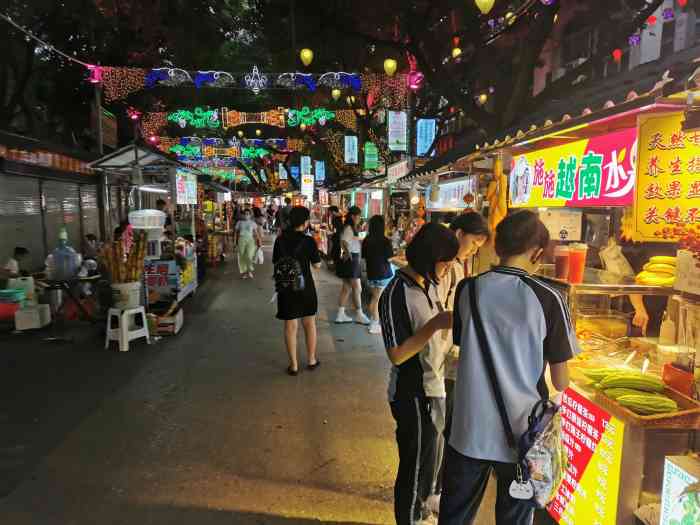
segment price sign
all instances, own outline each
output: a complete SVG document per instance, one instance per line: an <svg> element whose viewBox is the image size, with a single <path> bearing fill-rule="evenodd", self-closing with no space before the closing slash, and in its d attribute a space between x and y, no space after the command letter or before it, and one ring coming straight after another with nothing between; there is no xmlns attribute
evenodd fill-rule
<svg viewBox="0 0 700 525"><path fill-rule="evenodd" d="M561 415L562 419L562 438L569 457L570 463L556 497L548 507L548 511L557 523L568 525L604 525L616 523L624 430L624 424L592 402L572 389L567 389L562 395Z"/></svg>

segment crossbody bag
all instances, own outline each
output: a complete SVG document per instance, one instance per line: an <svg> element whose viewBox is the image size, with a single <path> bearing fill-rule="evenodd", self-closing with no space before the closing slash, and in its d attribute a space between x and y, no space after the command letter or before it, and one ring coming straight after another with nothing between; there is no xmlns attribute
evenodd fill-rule
<svg viewBox="0 0 700 525"><path fill-rule="evenodd" d="M513 430L495 369L493 356L478 307L476 296L476 278L471 278L468 282L472 317L487 373L493 392L509 447L517 453L516 477L509 490L512 498L530 501L534 507L543 508L556 496L568 464L568 456L561 440L561 421L558 405L544 397L535 404L528 418L528 428L519 439L515 437Z"/></svg>

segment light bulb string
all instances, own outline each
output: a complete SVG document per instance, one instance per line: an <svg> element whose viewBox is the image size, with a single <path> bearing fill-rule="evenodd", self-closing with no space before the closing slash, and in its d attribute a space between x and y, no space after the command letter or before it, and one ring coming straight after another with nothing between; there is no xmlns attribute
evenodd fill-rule
<svg viewBox="0 0 700 525"><path fill-rule="evenodd" d="M4 13L0 13L0 19L4 20L8 23L31 39L35 41L48 50L55 53L72 62L80 65L91 70L95 66L71 56L38 37L29 30L16 23L10 16Z"/></svg>

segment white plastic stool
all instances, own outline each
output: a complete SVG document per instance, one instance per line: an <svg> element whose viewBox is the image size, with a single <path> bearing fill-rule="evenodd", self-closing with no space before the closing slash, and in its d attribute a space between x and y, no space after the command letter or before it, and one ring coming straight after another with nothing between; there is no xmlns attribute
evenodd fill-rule
<svg viewBox="0 0 700 525"><path fill-rule="evenodd" d="M110 308L108 313L105 343L105 349L108 349L110 341L119 341L119 351L125 352L129 350L129 342L133 340L145 337L149 345L150 339L146 315L144 307L126 309ZM140 317L142 321L142 326L138 327L135 320ZM112 328L112 319L116 319L117 328Z"/></svg>

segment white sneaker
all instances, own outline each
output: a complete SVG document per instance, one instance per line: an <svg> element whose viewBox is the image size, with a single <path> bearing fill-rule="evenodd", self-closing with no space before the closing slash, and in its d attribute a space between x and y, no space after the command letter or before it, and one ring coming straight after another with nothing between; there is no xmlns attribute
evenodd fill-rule
<svg viewBox="0 0 700 525"><path fill-rule="evenodd" d="M353 319L347 315L344 311L339 311L335 320L335 323L339 324L352 323Z"/></svg>
<svg viewBox="0 0 700 525"><path fill-rule="evenodd" d="M370 319L364 314L365 313L361 311L357 313L355 320L356 323L363 325L369 325L371 324Z"/></svg>
<svg viewBox="0 0 700 525"><path fill-rule="evenodd" d="M372 321L369 326L368 331L370 334L377 335L381 335L382 333L381 326L379 322L377 321Z"/></svg>

